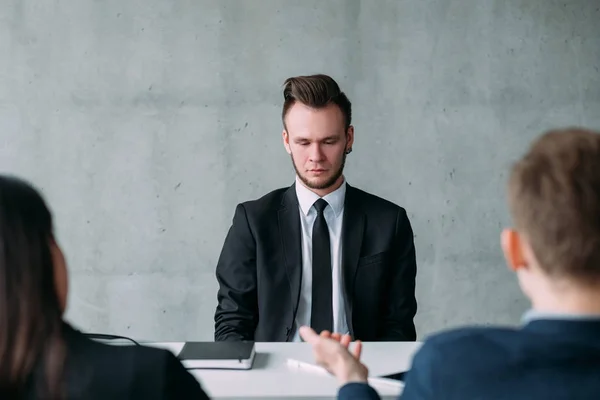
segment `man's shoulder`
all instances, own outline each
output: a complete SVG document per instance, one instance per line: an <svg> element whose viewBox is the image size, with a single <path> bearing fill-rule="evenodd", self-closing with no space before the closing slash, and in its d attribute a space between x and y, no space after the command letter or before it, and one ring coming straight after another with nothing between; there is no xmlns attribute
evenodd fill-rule
<svg viewBox="0 0 600 400"><path fill-rule="evenodd" d="M475 398L488 391L488 385L495 380L492 377L500 371L509 371L503 376L509 383L519 379L519 369L532 361L532 353L527 350L531 342L523 330L511 327L466 327L443 331L427 337L412 359L411 367L406 378L406 388L415 393L424 388L430 394L425 398L436 398L435 394L443 393L449 398ZM534 352L539 356L540 352Z"/></svg>
<svg viewBox="0 0 600 400"><path fill-rule="evenodd" d="M393 202L382 197L353 186L348 185L346 196L351 196L355 203L360 204L361 207L367 211L388 214L406 213L405 208ZM283 204L285 195L289 190L293 190L294 185L275 189L267 193L260 197L240 202L237 206L243 208L248 213L255 215L259 215L267 212L269 213L280 208Z"/></svg>
<svg viewBox="0 0 600 400"><path fill-rule="evenodd" d="M519 330L512 327L492 326L467 326L469 327L464 327L445 330L431 335L426 340L426 342L434 343L437 345L455 345L461 342L470 342L477 339L501 336L509 334L518 334Z"/></svg>
<svg viewBox="0 0 600 400"><path fill-rule="evenodd" d="M348 185L347 190L347 196L351 196L367 210L371 210L386 213L404 213L406 212L405 208L395 203L380 196L356 187Z"/></svg>
<svg viewBox="0 0 600 400"><path fill-rule="evenodd" d="M470 353L476 358L480 358L482 353L492 356L493 351L505 349L514 343L520 341L519 337L523 333L519 330L511 327L491 327L476 326L472 327L468 327L452 329L433 334L425 339L421 348L420 352L430 355L434 353L438 356L451 361L455 356L463 359L468 358Z"/></svg>
<svg viewBox="0 0 600 400"><path fill-rule="evenodd" d="M238 207L243 207L247 213L256 214L260 214L278 209L282 204L283 198L288 190L293 190L293 187L288 186L272 190L260 197L243 201L238 204Z"/></svg>

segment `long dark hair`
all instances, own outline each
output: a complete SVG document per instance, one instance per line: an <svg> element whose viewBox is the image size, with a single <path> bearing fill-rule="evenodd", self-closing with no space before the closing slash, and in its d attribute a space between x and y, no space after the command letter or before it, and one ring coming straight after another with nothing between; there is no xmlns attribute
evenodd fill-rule
<svg viewBox="0 0 600 400"><path fill-rule="evenodd" d="M22 398L28 393L36 397L57 399L62 397L65 350L62 334L63 325L61 305L56 292L51 244L54 239L53 233L52 216L41 195L28 183L16 177L0 175L0 398Z"/></svg>

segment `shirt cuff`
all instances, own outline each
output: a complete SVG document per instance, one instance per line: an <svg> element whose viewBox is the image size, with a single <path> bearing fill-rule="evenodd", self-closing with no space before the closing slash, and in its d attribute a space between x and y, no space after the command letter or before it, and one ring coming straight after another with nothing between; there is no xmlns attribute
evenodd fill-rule
<svg viewBox="0 0 600 400"><path fill-rule="evenodd" d="M346 384L339 389L338 396L338 400L379 400L380 398L377 392L370 386L366 383L355 382L351 382Z"/></svg>

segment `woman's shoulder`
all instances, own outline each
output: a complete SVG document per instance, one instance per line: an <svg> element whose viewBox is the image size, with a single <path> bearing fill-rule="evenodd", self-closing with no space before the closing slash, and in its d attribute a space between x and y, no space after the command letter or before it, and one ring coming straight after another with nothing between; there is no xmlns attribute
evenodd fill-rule
<svg viewBox="0 0 600 400"><path fill-rule="evenodd" d="M111 342L102 340L100 336L87 334L69 324L65 324L64 333L64 337L66 342L67 352L70 356L77 356L77 358L87 359L91 361L105 359L117 369L122 368L129 369L134 365L138 365L151 369L160 369L174 362L179 362L175 356L171 351L165 349L142 345L133 342L129 343L120 341Z"/></svg>
<svg viewBox="0 0 600 400"><path fill-rule="evenodd" d="M113 345L92 339L82 332L70 326L66 326L65 336L69 361L67 366L70 374L75 374L80 381L86 381L93 386L111 384L115 390L121 386L126 387L143 396L151 395L151 398L163 398L154 396L158 393L168 394L167 398L179 398L173 396L183 390L198 393L198 398L205 398L199 383L184 367L174 354L170 350L142 345Z"/></svg>

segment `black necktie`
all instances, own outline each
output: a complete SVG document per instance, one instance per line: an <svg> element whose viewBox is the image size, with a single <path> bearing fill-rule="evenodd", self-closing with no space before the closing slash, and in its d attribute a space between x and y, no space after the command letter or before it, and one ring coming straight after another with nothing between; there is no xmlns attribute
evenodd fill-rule
<svg viewBox="0 0 600 400"><path fill-rule="evenodd" d="M311 327L318 333L324 330L333 331L332 288L332 273L329 229L324 216L324 210L328 204L325 200L319 199L313 204L318 214L313 226L312 241L312 296L311 319Z"/></svg>

